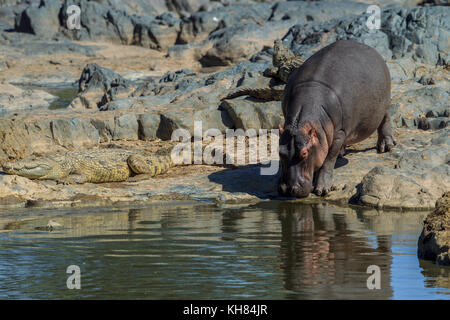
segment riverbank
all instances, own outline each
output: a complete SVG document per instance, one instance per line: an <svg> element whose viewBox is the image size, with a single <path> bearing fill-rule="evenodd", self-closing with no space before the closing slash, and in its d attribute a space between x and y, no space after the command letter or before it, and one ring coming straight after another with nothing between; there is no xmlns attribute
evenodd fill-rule
<svg viewBox="0 0 450 320"><path fill-rule="evenodd" d="M22 4L5 7L0 16L5 26L0 33L0 104L4 109L0 124L0 164L32 155L102 148L113 145L132 150L154 152L171 146L170 139L174 130L183 129L194 135L194 121L202 121L203 132L213 127L223 133L228 129L276 129L283 121L280 102L259 100L246 96L222 101L223 97L235 89L244 87L259 88L281 83L265 71L272 66L273 41L278 38L296 55L306 58L329 43L342 39L351 39L373 46L386 60L392 79L392 123L398 144L391 153L376 154L376 134L359 144L348 147L346 157L337 161L334 178L337 189L322 199L312 195L305 201L329 201L345 205L356 204L386 210L430 210L442 193L450 189L449 140L450 135L448 22L449 8L441 6L418 7L416 3L398 1L392 6L383 6L381 30L369 30L365 24L367 3L310 2L222 3L205 1L204 7L193 7L183 10L159 7L143 8L133 17L129 0L120 7L108 7L104 4L80 1L85 18L103 12L98 21L86 19L80 31L66 30L64 13L61 21L49 18L60 9L61 2L53 0L40 7ZM53 207L96 205L183 199L221 203L257 202L276 198L277 175L260 175L261 163L247 163L234 168L200 165L173 168L167 173L149 180L103 184L61 185L51 181L34 181L23 177L0 174L0 206L7 208L32 206ZM78 90L70 102L56 107L55 97L41 90L75 83ZM24 85L41 85L39 89L23 90ZM271 160L278 161L275 153Z"/></svg>

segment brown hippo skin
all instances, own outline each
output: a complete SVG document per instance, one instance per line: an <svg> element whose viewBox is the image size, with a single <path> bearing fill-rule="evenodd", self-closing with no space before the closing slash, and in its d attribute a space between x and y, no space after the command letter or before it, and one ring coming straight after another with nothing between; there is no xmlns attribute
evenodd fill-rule
<svg viewBox="0 0 450 320"><path fill-rule="evenodd" d="M390 106L390 74L382 57L372 48L354 41L342 40L334 43L320 50L313 55L299 68L292 73L285 90L282 106L285 122L284 127L280 129L280 140L279 149L281 168L281 175L278 184L278 191L281 196L306 197L312 190L318 195L325 195L333 189L333 171L336 160L342 149L347 145L359 142L367 138L378 128L377 149L379 153L390 151L396 143L392 133L389 110Z"/></svg>

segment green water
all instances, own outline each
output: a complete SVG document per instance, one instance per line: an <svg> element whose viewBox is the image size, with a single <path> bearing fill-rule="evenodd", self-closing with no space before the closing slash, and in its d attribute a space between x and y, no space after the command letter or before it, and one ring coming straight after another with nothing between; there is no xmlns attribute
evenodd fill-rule
<svg viewBox="0 0 450 320"><path fill-rule="evenodd" d="M387 213L379 214L375 211L359 211L327 205L303 205L286 201L271 201L246 207L234 208L219 208L213 205L184 203L133 208L96 208L48 210L26 209L0 213L1 221L12 221L2 226L10 231L0 232L0 298L54 299L58 298L117 299L365 299L450 299L450 268L439 267L429 262L419 261L416 255L418 238L425 213ZM367 290L368 265L378 265L381 270L381 290ZM66 283L68 276L66 270L69 265L78 265L81 271L81 289L68 289ZM49 232L44 228L50 219L63 226Z"/></svg>
<svg viewBox="0 0 450 320"><path fill-rule="evenodd" d="M45 90L49 93L58 97L58 100L55 101L50 104L49 109L49 110L62 109L67 107L76 95L78 91L79 90L75 87L65 87L61 88L45 88Z"/></svg>

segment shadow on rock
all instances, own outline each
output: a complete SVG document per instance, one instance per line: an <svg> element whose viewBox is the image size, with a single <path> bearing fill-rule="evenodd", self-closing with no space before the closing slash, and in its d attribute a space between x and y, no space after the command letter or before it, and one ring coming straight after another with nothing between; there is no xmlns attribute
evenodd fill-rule
<svg viewBox="0 0 450 320"><path fill-rule="evenodd" d="M279 170L276 170L274 174L264 175L265 171L269 171L267 166L261 165L245 165L232 169L228 169L213 173L208 176L208 179L212 182L223 185L222 186L223 191L234 193L246 193L261 198L272 198L277 196L277 182L279 178ZM278 161L274 161L274 168L277 168Z"/></svg>

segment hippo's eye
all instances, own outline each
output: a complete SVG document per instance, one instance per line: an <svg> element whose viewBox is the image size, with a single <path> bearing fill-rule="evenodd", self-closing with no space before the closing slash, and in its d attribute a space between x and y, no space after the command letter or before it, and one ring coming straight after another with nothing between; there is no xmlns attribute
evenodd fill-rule
<svg viewBox="0 0 450 320"><path fill-rule="evenodd" d="M301 161L307 159L309 154L307 147L303 147L300 151L299 153L299 157Z"/></svg>

